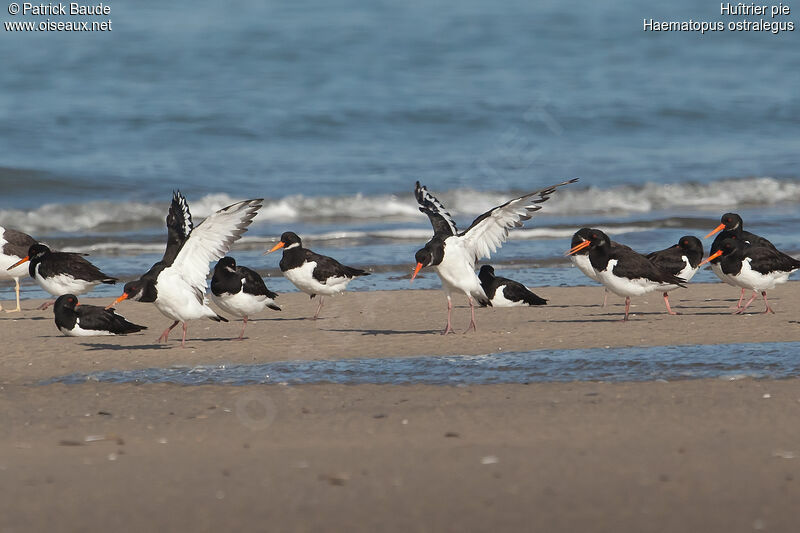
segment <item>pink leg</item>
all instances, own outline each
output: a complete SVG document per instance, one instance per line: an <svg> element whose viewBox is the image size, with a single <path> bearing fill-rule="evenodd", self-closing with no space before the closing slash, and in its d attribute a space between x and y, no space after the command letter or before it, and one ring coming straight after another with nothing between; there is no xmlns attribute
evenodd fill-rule
<svg viewBox="0 0 800 533"><path fill-rule="evenodd" d="M764 313L773 313L774 315L774 311L769 305L769 304L767 300L766 291L762 291L762 295L765 302L765 309Z"/></svg>
<svg viewBox="0 0 800 533"><path fill-rule="evenodd" d="M752 297L745 303L743 307L742 307L733 313L735 314L740 314L744 312L754 300L758 294L754 289Z"/></svg>
<svg viewBox="0 0 800 533"><path fill-rule="evenodd" d="M442 335L446 335L449 333L454 333L454 332L451 326L451 318L452 304L450 296L448 294L447 298L448 302L448 309L447 324L445 329L442 333Z"/></svg>
<svg viewBox="0 0 800 533"><path fill-rule="evenodd" d="M173 324L164 331L158 339L157 342L161 342L163 338L164 343L168 341L168 336L172 329L178 325L179 321L175 320Z"/></svg>
<svg viewBox="0 0 800 533"><path fill-rule="evenodd" d="M469 305L470 305L471 316L471 320L467 328L464 333L465 333L469 332L471 328L473 331L477 331L475 320L474 309L474 303L472 298L468 296Z"/></svg>
<svg viewBox="0 0 800 533"><path fill-rule="evenodd" d="M320 295L320 299L318 308L313 318L315 321L318 317L320 312L323 305L324 296Z"/></svg>
<svg viewBox="0 0 800 533"><path fill-rule="evenodd" d="M744 287L743 289L742 287L739 300L736 305L736 307L732 306L731 309L735 309L738 310L742 308L742 302L744 297L745 291Z"/></svg>
<svg viewBox="0 0 800 533"><path fill-rule="evenodd" d="M664 292L663 295L665 302L668 314L672 315L676 315L679 314L673 311L672 311L669 303L668 296L668 292Z"/></svg>
<svg viewBox="0 0 800 533"><path fill-rule="evenodd" d="M629 319L628 317L629 313L630 303L630 297L628 296L625 301L625 315L623 321L628 321Z"/></svg>
<svg viewBox="0 0 800 533"><path fill-rule="evenodd" d="M183 326L182 327L183 333L182 337L181 346L183 348L185 348L185 343L187 331L187 326L186 322L183 322Z"/></svg>
<svg viewBox="0 0 800 533"><path fill-rule="evenodd" d="M604 296L603 301L602 308L606 308L607 304L608 292L609 291L604 289Z"/></svg>
<svg viewBox="0 0 800 533"><path fill-rule="evenodd" d="M248 318L249 317L245 316L243 318L243 327L241 331L240 335L238 338L238 340L243 340L243 335L247 324Z"/></svg>
<svg viewBox="0 0 800 533"><path fill-rule="evenodd" d="M51 306L54 305L55 301L56 300L50 300L52 301L47 301L40 305L37 309L40 310L45 310Z"/></svg>

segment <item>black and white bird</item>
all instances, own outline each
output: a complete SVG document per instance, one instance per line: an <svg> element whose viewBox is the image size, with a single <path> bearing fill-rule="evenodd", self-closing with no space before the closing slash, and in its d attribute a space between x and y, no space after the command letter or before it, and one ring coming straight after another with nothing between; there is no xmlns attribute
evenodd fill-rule
<svg viewBox="0 0 800 533"><path fill-rule="evenodd" d="M741 240L747 245L754 245L769 248L777 251L777 248L767 239L747 231L743 230L743 220L740 215L733 213L724 213L721 218L721 223L713 230L707 234L704 238L708 238L716 234L718 234L712 243L709 255L713 255L720 250L721 244L724 240L729 238ZM710 263L711 268L715 275L724 282L732 286L741 287L729 276L722 272L720 255L717 255ZM746 288L742 287L739 300L734 308L741 309Z"/></svg>
<svg viewBox="0 0 800 533"><path fill-rule="evenodd" d="M767 300L766 291L772 289L777 285L786 282L791 274L800 268L800 261L773 248L759 245L748 245L740 239L729 238L722 241L720 248L701 263L701 265L718 258L722 273L730 278L737 286L753 291L753 296L743 305L733 313L740 314L754 301L759 290L765 302L765 313L774 313Z"/></svg>
<svg viewBox="0 0 800 533"><path fill-rule="evenodd" d="M268 289L264 281L258 273L244 266L238 265L233 257L227 256L220 259L214 269L210 287L212 301L224 311L232 315L243 318L243 326L238 340L242 339L249 317L268 308L278 311L282 310L273 300L279 296Z"/></svg>
<svg viewBox="0 0 800 533"><path fill-rule="evenodd" d="M29 275L28 265L24 265L20 262L27 254L31 246L37 242L27 234L0 226L0 280L7 279L15 280L16 308L12 310L6 310L7 313L18 312L21 310L20 303L20 279ZM0 310L3 310L2 305L0 305Z"/></svg>
<svg viewBox="0 0 800 533"><path fill-rule="evenodd" d="M118 279L105 274L81 255L77 253L52 251L45 245L37 242L29 247L27 255L9 268L8 271L28 261L29 274L43 290L56 297L66 294L84 294L100 283L115 284ZM45 309L55 302L46 302L39 309Z"/></svg>
<svg viewBox="0 0 800 533"><path fill-rule="evenodd" d="M120 315L116 314L113 308L107 308L91 305L79 304L76 295L67 294L58 297L55 302L53 311L57 328L66 336L92 336L115 335L135 333L148 328L130 322Z"/></svg>
<svg viewBox="0 0 800 533"><path fill-rule="evenodd" d="M594 281L600 283L597 271L593 268L589 259L589 251L587 247L569 256L570 261L585 275ZM585 227L578 230L573 236L571 243L571 250L583 242L588 241L588 236L594 231L599 231L595 229ZM604 289L604 295L602 307L605 308L607 303L608 289ZM611 241L611 248L621 247L630 248L615 241Z"/></svg>
<svg viewBox="0 0 800 533"><path fill-rule="evenodd" d="M466 231L459 232L454 221L441 202L437 199L420 183L416 181L415 194L421 212L427 215L434 229L434 236L424 247L416 252L415 257L417 263L411 279L412 282L422 268L433 266L441 280L448 300L448 319L443 335L451 332L452 293L462 293L466 295L470 306L471 318L467 331L476 328L474 313L474 301L481 305L490 305L489 300L475 271L476 261L487 258L500 247L507 238L510 229L522 226L541 206L559 187L576 182L576 178L535 191L509 201L484 213L475 219Z"/></svg>
<svg viewBox="0 0 800 533"><path fill-rule="evenodd" d="M678 243L666 249L650 253L646 257L654 264L664 270L688 282L698 272L704 253L702 243L696 236L684 236L679 239ZM676 315L669 305L668 292L679 287L679 284L671 284L661 288L667 310L670 315Z"/></svg>
<svg viewBox="0 0 800 533"><path fill-rule="evenodd" d="M588 247L590 260L593 268L597 271L599 281L612 292L625 298L625 312L624 321L628 320L631 296L639 296L653 291L662 290L666 287L673 284L683 286L684 280L658 267L644 256L626 247L611 248L609 237L603 232L595 229L589 236L588 240L580 243L571 249L567 253L571 255Z"/></svg>
<svg viewBox="0 0 800 533"><path fill-rule="evenodd" d="M495 307L509 307L524 306L545 305L548 301L540 297L519 282L502 277L495 276L495 269L490 265L482 265L478 275L482 287L489 301L488 305Z"/></svg>
<svg viewBox="0 0 800 533"><path fill-rule="evenodd" d="M176 216L171 226L169 214L167 218L169 238L164 257L139 279L128 283L124 286L123 293L110 307L126 299L153 303L160 312L175 321L162 333L158 340L167 342L169 333L178 323L183 322L183 332L181 346L185 347L188 320L207 318L217 321L228 321L211 309L205 296L206 282L210 269L210 263L224 256L247 229L261 206L262 199L248 200L236 203L215 212L196 227L192 227L187 205L173 198L171 210Z"/></svg>
<svg viewBox="0 0 800 533"><path fill-rule="evenodd" d="M319 294L320 298L318 307L313 319L317 319L323 304L324 296L339 294L345 290L348 283L356 277L370 275L367 271L343 265L333 258L318 254L302 246L302 242L299 236L292 232L284 232L281 236L279 242L264 254L273 252L283 248L283 254L279 264L281 270L286 278L294 284L297 288L306 293L312 298Z"/></svg>

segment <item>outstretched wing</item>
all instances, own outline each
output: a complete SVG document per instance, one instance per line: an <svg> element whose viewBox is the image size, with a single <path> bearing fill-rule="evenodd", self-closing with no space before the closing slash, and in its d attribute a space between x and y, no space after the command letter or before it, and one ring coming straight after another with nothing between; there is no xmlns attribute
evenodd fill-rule
<svg viewBox="0 0 800 533"><path fill-rule="evenodd" d="M181 247L188 238L193 228L193 224L188 204L185 198L180 191L173 191L173 198L166 219L166 224L168 232L167 244L162 262L168 265L172 264L179 252Z"/></svg>
<svg viewBox="0 0 800 533"><path fill-rule="evenodd" d="M245 232L262 205L263 199L254 199L236 203L222 209L209 216L192 231L178 253L171 267L176 272L195 289L199 290L201 295L205 293L206 281L210 268L210 263L219 259L227 254L233 244Z"/></svg>
<svg viewBox="0 0 800 533"><path fill-rule="evenodd" d="M490 210L476 218L468 229L459 235L467 250L472 254L475 261L488 257L505 241L511 228L521 227L524 221L530 219L533 212L542 208L540 204L548 200L558 187L577 182L578 177L522 196L512 200Z"/></svg>
<svg viewBox="0 0 800 533"><path fill-rule="evenodd" d="M428 216L432 224L435 233L449 236L457 234L458 230L454 221L441 202L428 191L426 187L422 185L417 180L415 188L415 196L419 205L419 210Z"/></svg>

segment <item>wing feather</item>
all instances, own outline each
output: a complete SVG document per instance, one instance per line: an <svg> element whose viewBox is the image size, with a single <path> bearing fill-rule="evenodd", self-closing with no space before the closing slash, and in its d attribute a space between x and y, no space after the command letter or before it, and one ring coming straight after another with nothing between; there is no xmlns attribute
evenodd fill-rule
<svg viewBox="0 0 800 533"><path fill-rule="evenodd" d="M467 230L459 235L466 248L473 256L475 261L488 257L498 249L507 238L510 229L522 226L524 221L530 219L533 213L542 208L540 204L548 200L557 188L578 181L577 177L522 196L511 200L500 206L494 208L476 218Z"/></svg>
<svg viewBox="0 0 800 533"><path fill-rule="evenodd" d="M170 268L174 269L184 280L201 294L205 294L206 280L210 270L210 263L219 259L226 255L235 241L245 232L262 205L263 199L255 199L235 203L218 211L211 215L191 231L188 238L181 248Z"/></svg>
<svg viewBox="0 0 800 533"><path fill-rule="evenodd" d="M442 203L428 191L426 187L422 185L417 180L415 188L415 196L419 205L419 210L428 216L436 234L443 234L447 236L456 235L458 232L455 222Z"/></svg>

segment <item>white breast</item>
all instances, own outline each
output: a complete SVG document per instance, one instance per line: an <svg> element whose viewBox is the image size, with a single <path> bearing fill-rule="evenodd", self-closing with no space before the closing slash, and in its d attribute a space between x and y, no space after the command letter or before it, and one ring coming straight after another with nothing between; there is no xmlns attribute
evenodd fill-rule
<svg viewBox="0 0 800 533"><path fill-rule="evenodd" d="M467 295L484 294L480 281L474 269L473 255L466 250L458 237L448 237L445 241L445 250L444 257L441 263L434 267L442 282L445 290L448 294L452 292L461 292Z"/></svg>
<svg viewBox="0 0 800 533"><path fill-rule="evenodd" d="M638 278L630 279L614 275L612 272L618 261L617 259L611 259L608 263L606 270L598 272L599 279L609 290L620 296L638 296L658 290L666 285L644 278Z"/></svg>
<svg viewBox="0 0 800 533"><path fill-rule="evenodd" d="M751 268L751 258L744 259L740 273L730 277L738 286L748 289L754 289L758 291L773 289L777 284L785 283L791 273L788 271L774 272L767 274L762 274L756 271Z"/></svg>
<svg viewBox="0 0 800 533"><path fill-rule="evenodd" d="M109 331L103 330L90 330L84 329L80 327L80 318L78 318L75 325L72 330L68 330L60 326L59 329L65 336L81 337L94 336L102 336L115 335Z"/></svg>
<svg viewBox="0 0 800 533"><path fill-rule="evenodd" d="M208 306L208 300L203 296L202 302L197 299L195 291L189 283L183 279L178 271L171 267L162 271L157 280L156 287L157 291L156 308L166 316L174 320L185 321L195 319L216 317L216 313Z"/></svg>
<svg viewBox="0 0 800 533"><path fill-rule="evenodd" d="M585 275L591 279L595 281L600 281L596 271L592 266L588 254L586 255L572 255L568 257L574 265Z"/></svg>
<svg viewBox="0 0 800 533"><path fill-rule="evenodd" d="M254 296L241 291L233 295L226 293L218 297L212 293L211 296L212 301L224 311L230 314L238 317L249 316L260 312L264 310L268 304L274 303L273 300L264 295Z"/></svg>
<svg viewBox="0 0 800 533"><path fill-rule="evenodd" d="M352 279L344 277L337 277L329 278L324 284L313 277L313 271L317 264L315 261L307 262L300 266L283 272L284 276L288 279L300 290L308 294L332 295L341 293L345 290L347 285Z"/></svg>
<svg viewBox="0 0 800 533"><path fill-rule="evenodd" d="M77 279L67 274L61 274L47 278L42 277L39 273L40 263L35 266L35 280L40 287L52 295L59 296L66 294L73 294L78 295L86 293L96 286L100 282L93 282Z"/></svg>
<svg viewBox="0 0 800 533"><path fill-rule="evenodd" d="M494 297L491 300L492 306L497 307L507 307L528 306L525 302L521 301L517 301L509 300L505 297L504 292L506 285L502 285L496 288Z"/></svg>

